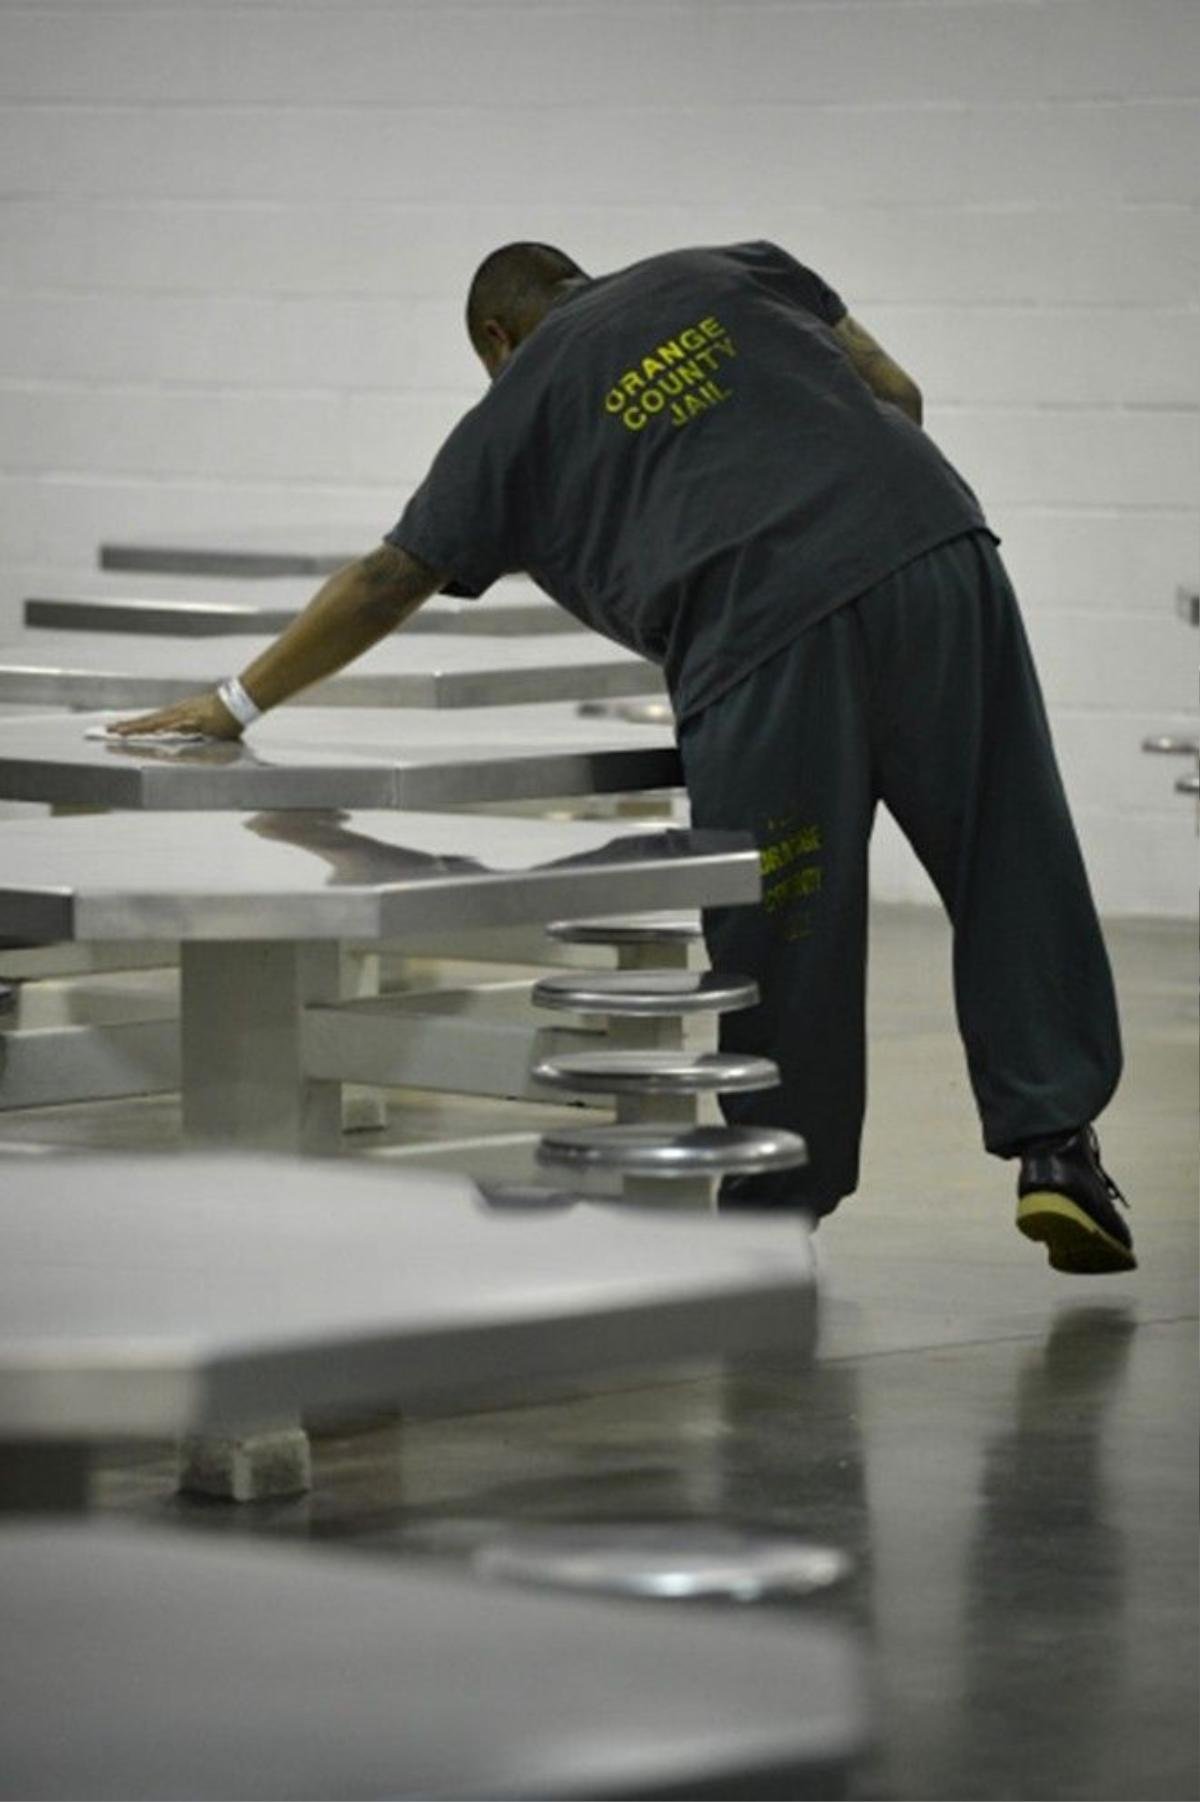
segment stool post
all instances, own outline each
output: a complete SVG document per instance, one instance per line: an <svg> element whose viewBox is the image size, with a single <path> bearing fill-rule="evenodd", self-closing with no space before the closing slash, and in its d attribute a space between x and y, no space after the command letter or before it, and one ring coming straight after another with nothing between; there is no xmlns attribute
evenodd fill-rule
<svg viewBox="0 0 1200 1802"><path fill-rule="evenodd" d="M607 1043L614 1049L644 1050L653 1049L674 1050L682 1048L684 1041L684 1023L681 1016L624 1016L613 1014L604 1017L607 1030Z"/></svg>
<svg viewBox="0 0 1200 1802"><path fill-rule="evenodd" d="M669 1181L647 1177L625 1175L622 1179L622 1197L628 1203L659 1209L683 1209L695 1212L716 1212L716 1198L717 1184L713 1179L704 1177L676 1178Z"/></svg>
<svg viewBox="0 0 1200 1802"><path fill-rule="evenodd" d="M619 1124L649 1123L666 1125L693 1126L699 1123L701 1095L694 1093L668 1094L648 1090L640 1093L616 1093L616 1119Z"/></svg>
<svg viewBox="0 0 1200 1802"><path fill-rule="evenodd" d="M695 966L689 943L681 940L673 941L666 940L652 943L615 943L618 970L640 970L687 969Z"/></svg>

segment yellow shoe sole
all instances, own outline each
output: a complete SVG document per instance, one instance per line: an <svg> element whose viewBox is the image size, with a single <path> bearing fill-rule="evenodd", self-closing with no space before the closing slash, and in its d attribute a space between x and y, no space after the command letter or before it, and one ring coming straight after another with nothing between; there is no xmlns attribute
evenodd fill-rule
<svg viewBox="0 0 1200 1802"><path fill-rule="evenodd" d="M1062 1272L1078 1274L1097 1274L1127 1272L1138 1267L1133 1251L1111 1234L1106 1232L1077 1204L1068 1197L1056 1191L1035 1192L1023 1196L1018 1203L1016 1225L1028 1239L1047 1245L1050 1267Z"/></svg>

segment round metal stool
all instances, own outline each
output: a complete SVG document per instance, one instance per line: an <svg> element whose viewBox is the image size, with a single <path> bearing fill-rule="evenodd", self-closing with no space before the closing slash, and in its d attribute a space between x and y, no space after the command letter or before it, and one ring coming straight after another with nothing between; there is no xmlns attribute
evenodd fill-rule
<svg viewBox="0 0 1200 1802"><path fill-rule="evenodd" d="M584 1184L598 1183L593 1193L605 1193L597 1181L618 1179L624 1200L660 1206L713 1207L716 1185L726 1176L759 1174L800 1167L809 1162L805 1140L787 1130L768 1127L701 1126L679 1129L667 1125L623 1124L612 1126L556 1128L542 1136L536 1155L540 1165L568 1171Z"/></svg>
<svg viewBox="0 0 1200 1802"><path fill-rule="evenodd" d="M810 1595L842 1581L853 1572L853 1561L841 1550L766 1532L699 1521L626 1522L512 1526L476 1548L470 1562L477 1573L486 1578L662 1600L724 1599L746 1603L777 1595Z"/></svg>
<svg viewBox="0 0 1200 1802"><path fill-rule="evenodd" d="M674 726L674 714L668 700L652 697L625 700L586 700L578 703L577 712L581 717L596 718L615 718L631 724Z"/></svg>
<svg viewBox="0 0 1200 1802"><path fill-rule="evenodd" d="M577 1092L684 1094L754 1090L778 1086L779 1070L771 1060L755 1056L713 1053L693 1057L681 1051L639 1049L572 1053L544 1060L531 1072L540 1083Z"/></svg>
<svg viewBox="0 0 1200 1802"><path fill-rule="evenodd" d="M581 971L545 977L534 984L531 997L535 1005L580 1013L642 1018L677 1017L689 1014L733 1011L756 1005L759 999L758 985L750 978L719 975L711 971L649 971L643 972Z"/></svg>
<svg viewBox="0 0 1200 1802"><path fill-rule="evenodd" d="M550 922L545 928L547 935L565 942L587 944L666 944L699 941L702 936L700 918L695 914L667 914L645 913Z"/></svg>
<svg viewBox="0 0 1200 1802"><path fill-rule="evenodd" d="M1173 755L1200 756L1200 740L1191 736L1158 735L1145 738L1142 742L1142 750L1146 752Z"/></svg>
<svg viewBox="0 0 1200 1802"><path fill-rule="evenodd" d="M755 1005L760 997L757 985L752 979L715 973L655 970L579 973L550 976L533 985L532 1000L538 1005L607 1018L609 1053L674 1054L674 1060L639 1066L608 1066L607 1074L618 1073L620 1080L610 1089L616 1098L617 1120L622 1126L640 1124L680 1127L699 1124L702 1107L712 1112L724 1077L726 1087L768 1087L778 1082L778 1072L752 1059L721 1063L720 1055L694 1043L684 1048L689 1022ZM623 1185L627 1198L642 1173L630 1171ZM700 1202L703 1191L698 1187L689 1199ZM585 1093L601 1084L589 1078Z"/></svg>
<svg viewBox="0 0 1200 1802"><path fill-rule="evenodd" d="M616 1098L618 1121L625 1123L696 1125L702 1100L725 1092L761 1090L778 1086L779 1070L771 1060L754 1056L716 1053L693 1054L684 1049L655 1049L651 1048L571 1053L545 1059L533 1067L532 1076L544 1086L582 1095L609 1094Z"/></svg>
<svg viewBox="0 0 1200 1802"><path fill-rule="evenodd" d="M534 1005L606 1018L609 1044L614 1048L681 1048L690 1028L694 1049L709 1050L712 1043L695 1044L695 1034L707 1016L754 1006L760 998L757 986L751 978L719 976L711 971L657 970L579 971L548 976L534 983L530 996Z"/></svg>

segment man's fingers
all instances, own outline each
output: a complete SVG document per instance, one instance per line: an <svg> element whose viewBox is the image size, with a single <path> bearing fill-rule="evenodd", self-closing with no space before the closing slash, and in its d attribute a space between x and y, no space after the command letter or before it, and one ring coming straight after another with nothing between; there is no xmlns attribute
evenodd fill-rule
<svg viewBox="0 0 1200 1802"><path fill-rule="evenodd" d="M152 727L161 717L160 710L154 713L112 721L106 722L106 730L115 733L122 733L128 730Z"/></svg>
<svg viewBox="0 0 1200 1802"><path fill-rule="evenodd" d="M189 709L168 709L137 717L109 723L106 729L110 734L118 736L152 733L159 731L188 729Z"/></svg>
<svg viewBox="0 0 1200 1802"><path fill-rule="evenodd" d="M235 738L240 736L241 726L214 695L202 695L147 714L112 722L105 728L113 736L153 735L157 733L193 733L216 738Z"/></svg>

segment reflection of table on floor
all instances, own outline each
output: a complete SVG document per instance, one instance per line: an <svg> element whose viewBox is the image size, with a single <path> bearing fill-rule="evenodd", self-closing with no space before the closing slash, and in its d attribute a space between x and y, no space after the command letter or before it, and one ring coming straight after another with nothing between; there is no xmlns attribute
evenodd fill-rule
<svg viewBox="0 0 1200 1802"><path fill-rule="evenodd" d="M426 709L279 709L256 724L242 742L171 746L88 739L84 730L101 724L104 716L50 715L0 721L0 798L120 808L175 809L370 807L428 808L669 788L682 782L678 756L669 728L581 718L570 702L502 708Z"/></svg>
<svg viewBox="0 0 1200 1802"><path fill-rule="evenodd" d="M150 633L179 637L242 634L273 635L289 625L317 591L316 577L269 580L195 578L177 579L179 592L172 594L165 578L129 575L107 580L93 578L68 590L42 588L25 602L25 624L37 628ZM579 623L524 577L505 577L476 602L435 594L406 621L405 632L458 633L505 636L579 631Z"/></svg>
<svg viewBox="0 0 1200 1802"><path fill-rule="evenodd" d="M364 1075L332 1065L338 1023L356 1004L341 1000L339 941L395 941L423 933L527 925L561 917L743 903L759 897L758 855L740 835L641 831L634 826L392 811L341 814L328 812L126 814L6 821L2 833L4 872L0 896L0 937L24 941L181 942L182 1091L185 1129L192 1140L288 1148L332 1146L340 1131L340 1082ZM306 1056L314 1010L325 1016L325 1062Z"/></svg>
<svg viewBox="0 0 1200 1802"><path fill-rule="evenodd" d="M867 1734L863 1672L853 1644L829 1624L744 1616L512 1592L432 1569L314 1548L82 1525L37 1525L0 1533L0 1586L6 1601L0 1688L0 1795L12 1798L291 1798L351 1796L498 1798L841 1796Z"/></svg>
<svg viewBox="0 0 1200 1802"><path fill-rule="evenodd" d="M7 1174L0 1198L0 1454L10 1466L9 1494L21 1483L34 1503L39 1475L81 1499L90 1447L120 1437L168 1438L295 1418L344 1419L371 1409L516 1398L540 1382L742 1350L802 1347L811 1324L812 1266L807 1236L799 1226L669 1218L585 1203L525 1211L494 1208L467 1178L354 1164L202 1155L38 1160Z"/></svg>
<svg viewBox="0 0 1200 1802"><path fill-rule="evenodd" d="M618 645L586 631L517 639L486 639L475 636L409 635L401 631L382 642L338 675L303 692L291 705L453 707L510 704L652 693L662 688L661 671ZM19 643L0 648L0 702L27 702L85 709L153 708L214 686L227 675L245 668L270 642L250 637L214 638L195 641L69 632L29 631Z"/></svg>

